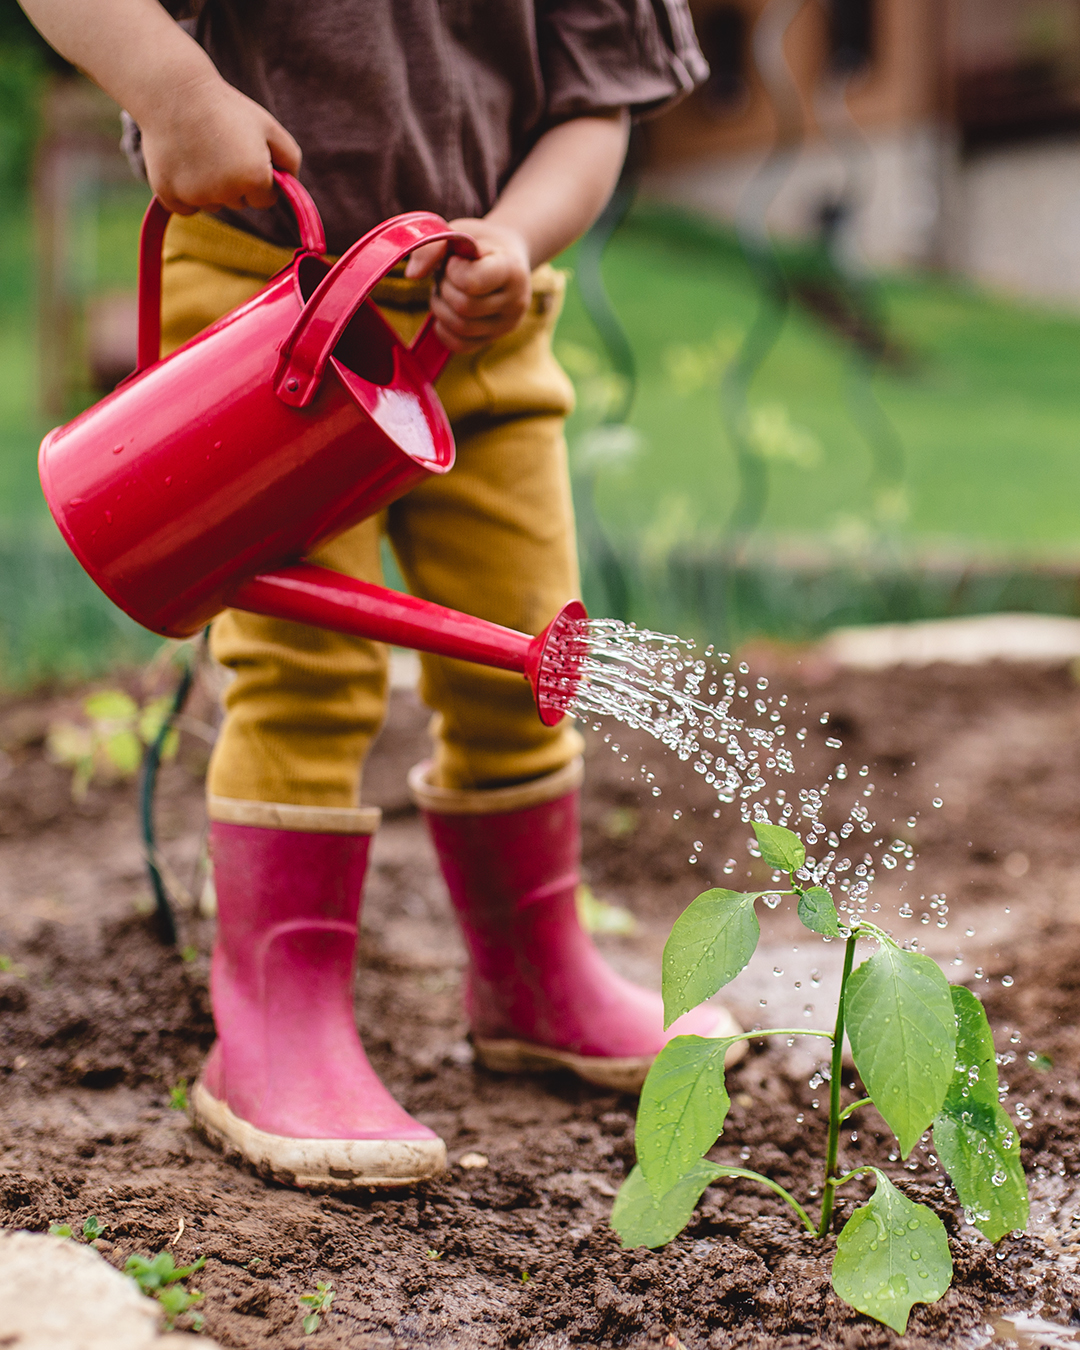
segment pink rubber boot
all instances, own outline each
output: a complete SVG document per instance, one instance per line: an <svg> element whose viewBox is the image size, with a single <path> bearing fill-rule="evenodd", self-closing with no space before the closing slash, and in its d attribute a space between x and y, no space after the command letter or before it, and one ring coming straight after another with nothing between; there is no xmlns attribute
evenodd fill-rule
<svg viewBox="0 0 1080 1350"><path fill-rule="evenodd" d="M545 778L506 789L467 791L438 788L429 783L429 763L414 767L409 784L425 815L470 955L465 1004L479 1061L489 1068L505 1072L568 1069L589 1082L624 1091L639 1091L654 1057L672 1035L736 1035L740 1028L726 1009L715 1006L692 1010L664 1032L662 998L623 979L608 966L579 923L576 901L580 859L579 802L581 760ZM741 1042L728 1053L731 1063L745 1051Z"/></svg>
<svg viewBox="0 0 1080 1350"><path fill-rule="evenodd" d="M195 1123L218 1145L238 1152L261 1172L287 1184L320 1190L405 1186L436 1174L446 1167L445 1143L393 1101L370 1065L358 1037L353 1010L353 982L359 908L371 833L378 823L378 811L291 807L213 798L210 839L218 907L217 934L212 964L211 993L218 1036L191 1097Z"/></svg>

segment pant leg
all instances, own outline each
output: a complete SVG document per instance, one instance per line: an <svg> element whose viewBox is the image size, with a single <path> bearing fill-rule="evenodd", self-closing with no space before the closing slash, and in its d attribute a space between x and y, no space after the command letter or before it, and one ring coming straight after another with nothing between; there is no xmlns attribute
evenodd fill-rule
<svg viewBox="0 0 1080 1350"><path fill-rule="evenodd" d="M358 802L361 762L384 717L388 661L384 645L230 609L214 621L211 651L235 675L225 694L225 720L211 760L207 787L210 796L310 806L351 807ZM171 220L166 240L163 282L163 351L170 351L258 291L268 278L289 262L291 254L204 215ZM368 520L319 551L312 561L374 582L381 579L378 524Z"/></svg>
<svg viewBox="0 0 1080 1350"><path fill-rule="evenodd" d="M562 301L564 277L548 266L534 276L534 304L518 329L476 355L452 359L437 386L455 431L458 459L450 474L427 480L388 509L388 534L410 591L419 596L534 635L543 630L565 602L579 593L573 516L563 425L573 401L572 387L551 353L551 338ZM422 698L435 712L432 729L436 744L434 782L446 788L490 788L529 780L561 768L581 753L582 741L569 720L551 729L540 723L529 685L520 675L422 653ZM387 315L407 337L414 327L388 309Z"/></svg>

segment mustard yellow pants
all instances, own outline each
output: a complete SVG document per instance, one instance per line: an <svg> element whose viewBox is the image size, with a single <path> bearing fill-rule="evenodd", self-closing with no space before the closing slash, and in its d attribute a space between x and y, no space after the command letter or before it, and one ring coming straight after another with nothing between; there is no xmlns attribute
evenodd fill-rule
<svg viewBox="0 0 1080 1350"><path fill-rule="evenodd" d="M321 548L312 560L357 578L381 582L380 537L385 532L411 593L530 634L539 632L579 587L562 420L572 407L572 387L551 353L551 335L561 306L564 278L548 265L535 273L532 306L517 330L476 354L452 356L436 385L458 442L456 467L445 476L431 478L389 508L382 518L365 521ZM358 804L362 761L385 716L389 656L382 644L231 610L212 625L212 652L235 676L225 693L225 722L210 764L208 792L215 797L320 807L352 807ZM580 753L580 738L569 722L545 729L537 715L527 682L516 674L422 654L421 697L434 710L435 784L447 788L484 789L527 781L559 769ZM162 352L170 351L255 293L292 255L203 214L170 221L164 256ZM426 319L429 284L392 277L380 284L374 299L402 340L410 341Z"/></svg>

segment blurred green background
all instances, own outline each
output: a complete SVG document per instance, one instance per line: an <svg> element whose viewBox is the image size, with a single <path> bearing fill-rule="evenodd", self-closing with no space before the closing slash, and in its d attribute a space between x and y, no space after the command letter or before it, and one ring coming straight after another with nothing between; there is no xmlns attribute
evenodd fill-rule
<svg viewBox="0 0 1080 1350"><path fill-rule="evenodd" d="M584 306L579 284L589 256L576 247L560 262L574 272L556 348L578 387L579 403L568 430L580 509L585 596L595 614L616 612L646 625L732 643L757 634L804 640L840 623L914 618L1011 608L1080 613L1075 519L1080 492L1080 317L998 299L951 280L928 276L838 277L825 247L781 250L768 261L789 303L779 303L730 231L643 203L633 209L604 252L602 278L634 352L638 382L626 425L616 414L628 391ZM36 482L36 447L51 419L41 411L42 237L41 192L33 189L35 158L49 133L49 92L72 78L35 38L14 3L0 3L0 512L0 683L13 688L49 678L79 678L151 652L159 641L126 621L87 581L51 526ZM65 280L77 318L97 296L133 290L135 244L148 190L115 168L70 197L65 224ZM778 320L778 335L742 395L723 382L762 310ZM877 351L800 297L810 283L838 294L885 344ZM64 417L98 396L78 362L66 379ZM760 497L751 528L732 529L734 505L751 478Z"/></svg>

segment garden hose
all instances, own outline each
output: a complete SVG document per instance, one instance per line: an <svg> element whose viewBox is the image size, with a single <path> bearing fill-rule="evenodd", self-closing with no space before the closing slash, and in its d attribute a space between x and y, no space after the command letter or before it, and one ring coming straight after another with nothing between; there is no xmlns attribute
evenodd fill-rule
<svg viewBox="0 0 1080 1350"><path fill-rule="evenodd" d="M155 904L155 926L162 944L175 946L177 939L176 921L159 863L154 822L154 806L158 774L164 750L176 720L185 707L194 683L198 662L198 652L193 653L188 649L182 672L169 710L152 742L147 746L143 760L140 793L141 832L148 875Z"/></svg>

